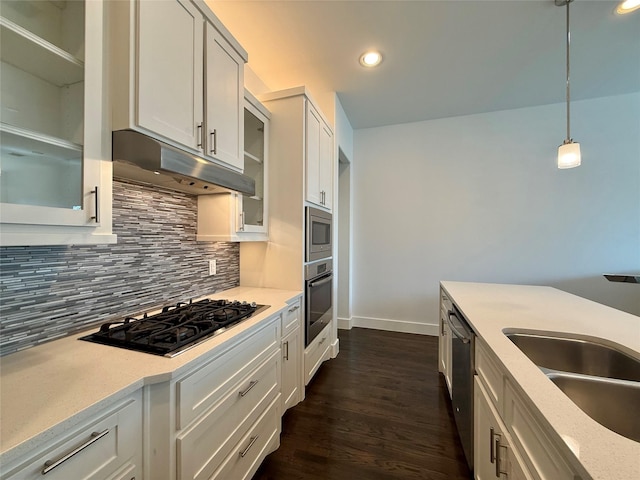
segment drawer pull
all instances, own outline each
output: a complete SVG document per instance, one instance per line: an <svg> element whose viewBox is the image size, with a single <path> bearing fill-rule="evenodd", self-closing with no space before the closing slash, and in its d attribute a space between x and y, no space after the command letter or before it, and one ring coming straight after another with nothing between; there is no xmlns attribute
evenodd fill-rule
<svg viewBox="0 0 640 480"><path fill-rule="evenodd" d="M251 448L258 438L257 434L256 436L250 438L250 442L245 449L239 452L240 457L242 457L242 458L246 456L248 452Z"/></svg>
<svg viewBox="0 0 640 480"><path fill-rule="evenodd" d="M327 337L323 337L322 340L320 340L318 345L321 345L325 342L326 338Z"/></svg>
<svg viewBox="0 0 640 480"><path fill-rule="evenodd" d="M43 476L48 473L77 454L109 433L109 429L105 429L104 431L100 432L91 432L91 438L82 444L63 456L56 460L52 460L46 461L43 468L41 472Z"/></svg>
<svg viewBox="0 0 640 480"><path fill-rule="evenodd" d="M490 462L494 464L495 459L494 440L494 436L495 434L493 426L490 429Z"/></svg>
<svg viewBox="0 0 640 480"><path fill-rule="evenodd" d="M287 347L285 349L285 351L284 360L288 361L289 359L289 343L290 342L286 341L283 346Z"/></svg>
<svg viewBox="0 0 640 480"><path fill-rule="evenodd" d="M296 305L288 309L288 312L291 313L295 311L301 307L298 305Z"/></svg>
<svg viewBox="0 0 640 480"><path fill-rule="evenodd" d="M244 390L239 392L239 394L242 398L243 397L253 388L257 385L258 381L259 380L254 380L256 381L251 381L248 387Z"/></svg>

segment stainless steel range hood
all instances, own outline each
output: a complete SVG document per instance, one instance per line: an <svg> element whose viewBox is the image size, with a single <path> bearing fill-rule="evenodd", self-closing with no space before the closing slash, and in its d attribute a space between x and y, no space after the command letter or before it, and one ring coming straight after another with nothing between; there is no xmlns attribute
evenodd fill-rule
<svg viewBox="0 0 640 480"><path fill-rule="evenodd" d="M196 195L232 192L239 192L250 196L255 195L255 181L250 177L215 164L197 156L135 131L131 130L119 130L112 133L112 153L114 177L135 180L140 182Z"/></svg>

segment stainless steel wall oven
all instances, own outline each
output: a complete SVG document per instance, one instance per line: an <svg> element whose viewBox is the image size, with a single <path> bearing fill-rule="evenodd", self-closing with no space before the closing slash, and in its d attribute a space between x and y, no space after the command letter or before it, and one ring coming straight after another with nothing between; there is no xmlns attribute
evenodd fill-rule
<svg viewBox="0 0 640 480"><path fill-rule="evenodd" d="M332 296L333 282L332 259L313 262L305 266L305 292L306 306L305 329L305 346L308 346L313 340L325 327L331 321L333 314L333 300Z"/></svg>

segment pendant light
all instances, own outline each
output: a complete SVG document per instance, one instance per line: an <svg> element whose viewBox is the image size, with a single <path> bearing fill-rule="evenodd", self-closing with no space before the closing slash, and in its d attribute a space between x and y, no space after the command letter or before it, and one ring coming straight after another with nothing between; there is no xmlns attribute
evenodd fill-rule
<svg viewBox="0 0 640 480"><path fill-rule="evenodd" d="M581 160L580 147L579 143L574 142L570 135L570 49L569 4L574 0L555 0L555 6L566 6L566 94L567 136L562 145L558 146L558 153L557 164L558 168L563 169L576 167L581 164Z"/></svg>

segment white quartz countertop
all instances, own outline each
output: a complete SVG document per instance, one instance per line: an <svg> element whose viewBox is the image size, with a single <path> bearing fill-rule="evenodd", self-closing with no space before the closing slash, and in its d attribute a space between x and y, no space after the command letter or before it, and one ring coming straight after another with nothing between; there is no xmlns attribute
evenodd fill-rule
<svg viewBox="0 0 640 480"><path fill-rule="evenodd" d="M611 308L550 287L490 284L443 281L441 285L469 322L478 336L493 351L508 373L511 381L531 401L528 407L560 445L566 444L570 462L585 470L594 480L640 480L640 443L628 439L602 426L588 416L545 376L503 333L503 329L514 329L548 333L558 332L584 338L596 338L602 343L613 345L640 360L640 317ZM640 409L628 415L640 415Z"/></svg>
<svg viewBox="0 0 640 480"><path fill-rule="evenodd" d="M167 381L181 374L203 354L228 341L238 334L254 326L287 306L287 303L299 296L302 292L248 287L238 287L211 295L207 298L248 301L272 306L224 332L172 358L77 340L81 337L98 329L93 329L0 358L0 463L7 463L22 455L41 442L57 436L73 424L82 421L112 402L124 397L146 385Z"/></svg>

